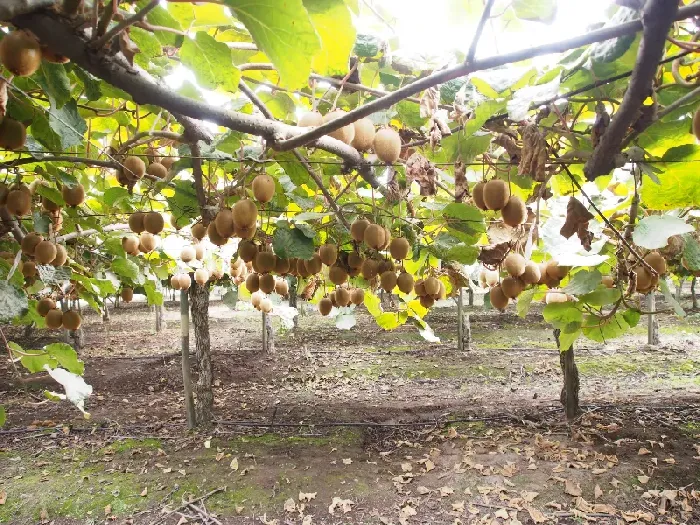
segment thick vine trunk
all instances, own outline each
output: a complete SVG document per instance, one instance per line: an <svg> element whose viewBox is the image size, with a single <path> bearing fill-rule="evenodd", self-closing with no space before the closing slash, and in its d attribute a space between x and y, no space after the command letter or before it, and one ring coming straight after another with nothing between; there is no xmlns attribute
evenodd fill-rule
<svg viewBox="0 0 700 525"><path fill-rule="evenodd" d="M656 315L653 313L656 309L656 304L654 291L646 295L646 307L649 312L648 317L648 345L657 345L660 343L659 330L659 324Z"/></svg>
<svg viewBox="0 0 700 525"><path fill-rule="evenodd" d="M272 354L275 352L274 339L274 330L272 324L271 319L269 315L263 312L262 315L262 340L263 352L268 354Z"/></svg>
<svg viewBox="0 0 700 525"><path fill-rule="evenodd" d="M287 280L289 291L288 307L292 307L297 308L298 288L298 279L295 277L288 277ZM299 315L294 316L294 329L298 328Z"/></svg>
<svg viewBox="0 0 700 525"><path fill-rule="evenodd" d="M463 352L471 350L471 339L470 316L469 312L465 316L463 301L463 289L459 287L457 298L458 326L458 351Z"/></svg>
<svg viewBox="0 0 700 525"><path fill-rule="evenodd" d="M160 305L155 305L154 307L155 319L155 329L156 333L158 333L162 331L163 316L163 307Z"/></svg>
<svg viewBox="0 0 700 525"><path fill-rule="evenodd" d="M579 373L576 365L573 345L566 349L561 349L560 344L560 329L554 329L554 336L560 351L560 364L564 378L564 385L561 391L560 400L565 409L568 420L573 420L580 414L579 397L580 386L579 379Z"/></svg>
<svg viewBox="0 0 700 525"><path fill-rule="evenodd" d="M208 287L194 284L189 289L189 297L191 304L191 316L194 329L196 358L198 371L198 378L195 386L196 400L196 419L199 426L210 426L213 419L213 394L212 389L213 379L211 359L210 337L208 320L209 292Z"/></svg>
<svg viewBox="0 0 700 525"><path fill-rule="evenodd" d="M696 291L695 286L696 288L697 277L693 277L691 284L692 307L694 310L698 308L698 304L697 300Z"/></svg>

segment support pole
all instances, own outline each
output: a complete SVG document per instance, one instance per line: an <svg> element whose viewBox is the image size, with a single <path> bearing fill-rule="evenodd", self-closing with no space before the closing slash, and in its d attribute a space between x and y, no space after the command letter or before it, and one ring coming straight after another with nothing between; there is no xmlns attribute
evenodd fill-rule
<svg viewBox="0 0 700 525"><path fill-rule="evenodd" d="M155 329L156 333L160 333L162 330L163 313L163 309L162 305L155 305L154 307L155 319Z"/></svg>
<svg viewBox="0 0 700 525"><path fill-rule="evenodd" d="M457 327L458 349L459 352L464 352L464 327L463 304L463 289L460 287L457 292Z"/></svg>
<svg viewBox="0 0 700 525"><path fill-rule="evenodd" d="M658 319L654 313L650 313L647 315L648 319L648 345L656 345L660 344ZM655 293L652 291L646 295L646 307L648 312L654 312L656 309Z"/></svg>
<svg viewBox="0 0 700 525"><path fill-rule="evenodd" d="M180 294L181 332L181 354L184 394L188 428L190 429L194 428L196 424L195 409L192 387L189 357L189 304L188 291L182 290Z"/></svg>
<svg viewBox="0 0 700 525"><path fill-rule="evenodd" d="M698 308L698 303L696 293L696 286L697 278L698 277L694 276L691 282L692 307L694 310Z"/></svg>
<svg viewBox="0 0 700 525"><path fill-rule="evenodd" d="M262 340L263 352L269 354L274 354L274 333L270 316L264 312L262 314Z"/></svg>

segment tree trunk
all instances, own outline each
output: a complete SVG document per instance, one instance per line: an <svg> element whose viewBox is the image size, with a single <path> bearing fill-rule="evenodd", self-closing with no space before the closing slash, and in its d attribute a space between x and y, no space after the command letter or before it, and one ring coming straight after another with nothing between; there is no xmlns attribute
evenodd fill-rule
<svg viewBox="0 0 700 525"><path fill-rule="evenodd" d="M292 307L297 308L298 279L299 278L293 277L288 277L287 280L289 291L288 307ZM298 313L294 318L294 329L298 328L299 318Z"/></svg>
<svg viewBox="0 0 700 525"><path fill-rule="evenodd" d="M471 333L469 313L464 314L463 299L463 289L459 288L457 297L458 323L458 351L463 352L471 350Z"/></svg>
<svg viewBox="0 0 700 525"><path fill-rule="evenodd" d="M653 313L648 313L648 345L657 345L660 343L658 317ZM652 312L656 311L656 304L654 291L646 295L646 305L647 311Z"/></svg>
<svg viewBox="0 0 700 525"><path fill-rule="evenodd" d="M676 287L676 292L675 297L678 303L681 304L682 300L682 291L684 280L683 278L679 278L679 281L677 286Z"/></svg>
<svg viewBox="0 0 700 525"><path fill-rule="evenodd" d="M104 324L105 323L110 322L110 315L108 305L108 299L105 299L102 319Z"/></svg>
<svg viewBox="0 0 700 525"><path fill-rule="evenodd" d="M262 340L263 352L268 354L272 354L275 352L274 343L274 331L272 325L271 319L269 315L263 312L262 315Z"/></svg>
<svg viewBox="0 0 700 525"><path fill-rule="evenodd" d="M181 359L183 379L183 385L186 413L188 428L191 429L195 427L197 420L196 416L192 386L190 364L189 339L189 315L188 292L183 290L180 292L181 334Z"/></svg>
<svg viewBox="0 0 700 525"><path fill-rule="evenodd" d="M698 304L697 299L695 288L697 280L697 277L693 277L691 284L692 307L694 310L698 308Z"/></svg>
<svg viewBox="0 0 700 525"><path fill-rule="evenodd" d="M160 333L162 331L163 317L163 307L160 305L155 305L154 307L155 319L155 329L156 333Z"/></svg>
<svg viewBox="0 0 700 525"><path fill-rule="evenodd" d="M566 349L561 349L559 337L560 333L560 329L554 329L554 336L560 351L560 366L562 370L564 378L564 385L561 391L560 400L565 409L567 418L570 421L576 418L580 413L579 398L580 387L578 370L576 365L573 345Z"/></svg>
<svg viewBox="0 0 700 525"><path fill-rule="evenodd" d="M195 386L196 398L196 418L198 426L210 426L213 419L213 401L212 382L213 384L209 328L208 319L209 293L208 287L193 283L189 290L191 305L191 317L193 322L196 347L196 356L198 371L198 379Z"/></svg>
<svg viewBox="0 0 700 525"><path fill-rule="evenodd" d="M470 286L467 291L468 295L468 305L469 307L473 307L474 305L474 291Z"/></svg>

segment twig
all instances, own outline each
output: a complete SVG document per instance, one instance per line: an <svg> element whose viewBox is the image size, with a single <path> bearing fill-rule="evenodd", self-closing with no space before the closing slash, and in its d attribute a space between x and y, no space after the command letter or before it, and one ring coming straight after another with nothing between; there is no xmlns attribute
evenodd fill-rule
<svg viewBox="0 0 700 525"><path fill-rule="evenodd" d="M198 142L194 142L189 145L193 156L192 161L193 175L194 183L197 199L202 217L207 225L212 218L208 212L206 195L204 190L203 181L204 176L202 167L201 152Z"/></svg>
<svg viewBox="0 0 700 525"><path fill-rule="evenodd" d="M14 360L13 354L5 335L2 329L0 327L0 335L2 339L7 350L9 360L12 366L14 373L16 377L17 381L21 382L21 376L19 371ZM26 390L26 384L25 387Z"/></svg>
<svg viewBox="0 0 700 525"><path fill-rule="evenodd" d="M105 44L125 29L134 24L143 20L148 13L159 5L160 5L160 0L150 0L152 1L137 13L130 17L125 19L104 34L104 35L94 42L93 47L97 49L104 48Z"/></svg>
<svg viewBox="0 0 700 525"><path fill-rule="evenodd" d="M465 62L467 65L473 61L477 48L478 44L484 28L485 24L489 19L491 10L493 6L495 0L487 0L486 4L483 11L474 36L471 43Z"/></svg>
<svg viewBox="0 0 700 525"><path fill-rule="evenodd" d="M166 519L170 515L187 509L187 507L191 504L206 500L213 495L217 493L226 491L227 487L223 486L215 489L201 496L187 502L183 504L177 508L170 511L149 524L151 525L155 525Z"/></svg>
<svg viewBox="0 0 700 525"><path fill-rule="evenodd" d="M199 514L204 523L212 522L218 525L223 525L219 520L212 516L209 512L204 509L197 506L192 503L189 503L188 506Z"/></svg>
<svg viewBox="0 0 700 525"><path fill-rule="evenodd" d="M152 130L154 131L144 131L138 133L128 140L123 143L119 149L118 154L123 154L131 148L138 144L142 140L147 138L156 139L160 138L180 142L184 142L184 136L178 133L167 131Z"/></svg>

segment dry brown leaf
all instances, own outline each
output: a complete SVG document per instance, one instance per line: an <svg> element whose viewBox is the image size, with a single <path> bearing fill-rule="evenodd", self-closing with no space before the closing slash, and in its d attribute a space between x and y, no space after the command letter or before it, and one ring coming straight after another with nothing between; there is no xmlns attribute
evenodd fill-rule
<svg viewBox="0 0 700 525"><path fill-rule="evenodd" d="M285 502L283 507L285 512L293 512L297 509L295 501L291 498L288 498Z"/></svg>
<svg viewBox="0 0 700 525"><path fill-rule="evenodd" d="M533 507L528 506L526 508L531 519L535 524L543 523L547 521L546 516L539 510Z"/></svg>
<svg viewBox="0 0 700 525"><path fill-rule="evenodd" d="M580 484L573 482L569 480L565 480L565 493L572 496L577 497L581 496L582 492Z"/></svg>
<svg viewBox="0 0 700 525"><path fill-rule="evenodd" d="M309 502L317 497L317 492L311 493L304 493L300 492L298 498L300 502Z"/></svg>
<svg viewBox="0 0 700 525"><path fill-rule="evenodd" d="M507 510L504 508L500 508L494 512L494 516L501 519L508 519L509 517Z"/></svg>
<svg viewBox="0 0 700 525"><path fill-rule="evenodd" d="M111 504L109 504L104 507L104 513L105 517L110 516L112 513L112 508Z"/></svg>
<svg viewBox="0 0 700 525"><path fill-rule="evenodd" d="M4 505L6 503L7 499L7 494L5 490L0 490L0 505Z"/></svg>
<svg viewBox="0 0 700 525"><path fill-rule="evenodd" d="M4 118L7 109L8 95L7 81L0 78L0 118Z"/></svg>
<svg viewBox="0 0 700 525"><path fill-rule="evenodd" d="M649 479L650 479L649 476L643 475L639 475L641 476L637 476L638 481L642 484L644 484L648 483Z"/></svg>
<svg viewBox="0 0 700 525"><path fill-rule="evenodd" d="M415 153L406 161L406 182L409 187L414 180L419 184L421 196L431 196L437 194L437 187L436 183L438 175L434 165L426 158L419 153Z"/></svg>
<svg viewBox="0 0 700 525"><path fill-rule="evenodd" d="M596 484L594 488L594 498L597 499L598 499L603 496L604 493L598 484Z"/></svg>
<svg viewBox="0 0 700 525"><path fill-rule="evenodd" d="M566 220L559 233L564 237L568 239L583 228L587 231L588 223L594 217L579 200L572 196L567 203L567 211Z"/></svg>
<svg viewBox="0 0 700 525"><path fill-rule="evenodd" d="M536 124L530 124L524 127L522 134L523 143L522 152L522 157L519 164L518 171L518 175L528 175L534 180L538 182L542 182L546 180L546 175L545 171L547 159L547 150L546 137L545 133L541 132Z"/></svg>
<svg viewBox="0 0 700 525"><path fill-rule="evenodd" d="M134 64L133 60L135 55L141 51L136 44L129 38L128 30L120 32L118 39L120 49L124 56L132 67Z"/></svg>
<svg viewBox="0 0 700 525"><path fill-rule="evenodd" d="M412 471L413 468L410 462L405 462L401 464L401 469L402 467L403 472L408 472Z"/></svg>
<svg viewBox="0 0 700 525"><path fill-rule="evenodd" d="M465 198L470 195L468 183L466 176L466 169L465 165L460 158L454 164L455 194L455 202L463 202ZM457 431L451 426L448 432L448 438L450 430L454 432L456 438Z"/></svg>
<svg viewBox="0 0 700 525"><path fill-rule="evenodd" d="M344 465L348 465L352 464L352 459L350 458L344 458L346 459L342 459L342 461Z"/></svg>
<svg viewBox="0 0 700 525"><path fill-rule="evenodd" d="M336 510L340 509L344 513L349 513L352 509L352 505L354 504L351 500L347 499L343 499L339 497L333 497L332 502L328 510L331 515L334 515Z"/></svg>
<svg viewBox="0 0 700 525"><path fill-rule="evenodd" d="M148 494L148 489L149 488L145 487L140 494L141 497L146 497Z"/></svg>
<svg viewBox="0 0 700 525"><path fill-rule="evenodd" d="M641 447L638 452L638 454L639 456L652 454L651 453L651 451L644 447Z"/></svg>
<svg viewBox="0 0 700 525"><path fill-rule="evenodd" d="M452 510L458 512L464 512L465 510L465 501L464 500L454 503L452 503Z"/></svg>
<svg viewBox="0 0 700 525"><path fill-rule="evenodd" d="M439 490L441 497L446 497L450 495L454 494L454 490L452 487L446 486L442 486L444 487L439 488Z"/></svg>
<svg viewBox="0 0 700 525"><path fill-rule="evenodd" d="M230 469L236 471L239 469L238 457L235 457L231 460L230 465Z"/></svg>

